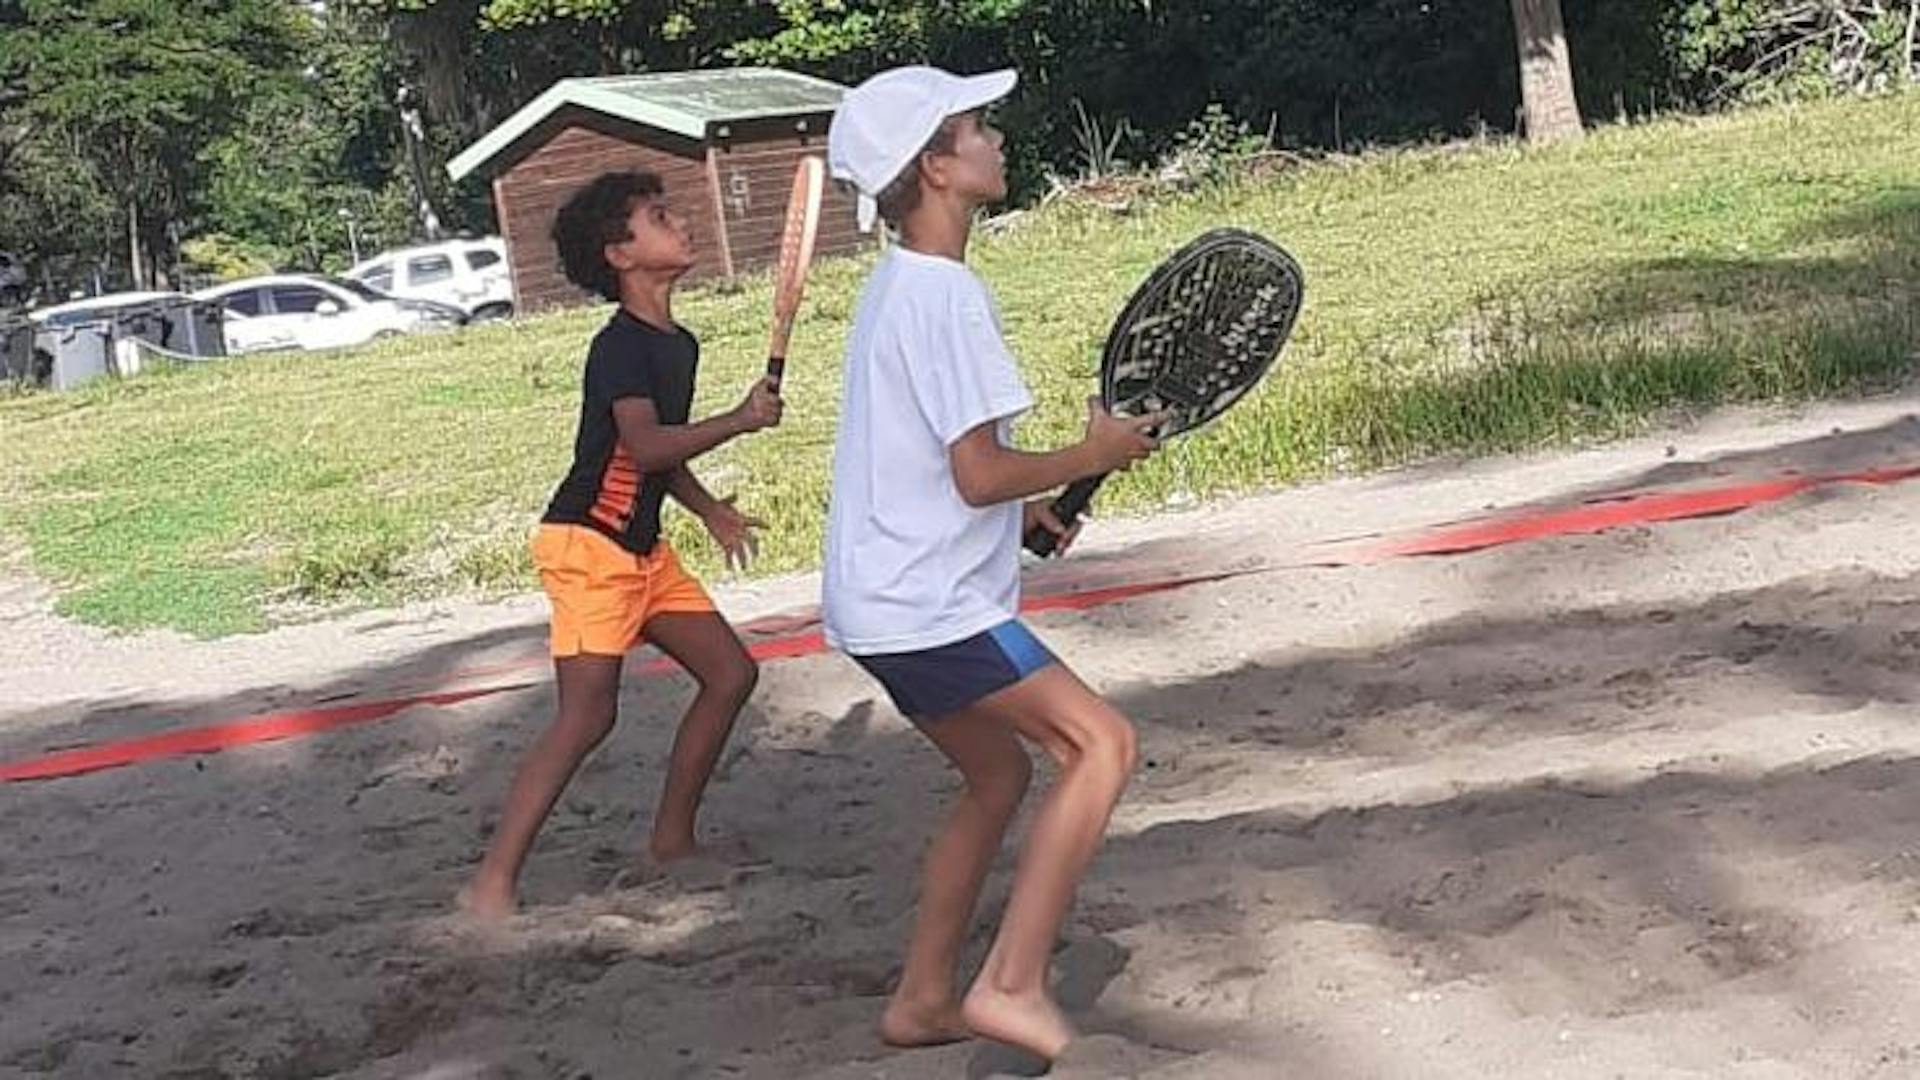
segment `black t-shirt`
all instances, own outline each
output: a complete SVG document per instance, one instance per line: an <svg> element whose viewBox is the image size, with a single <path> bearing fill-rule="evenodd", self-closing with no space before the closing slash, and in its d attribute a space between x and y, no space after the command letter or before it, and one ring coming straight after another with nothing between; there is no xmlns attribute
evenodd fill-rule
<svg viewBox="0 0 1920 1080"><path fill-rule="evenodd" d="M688 422L699 355L698 341L684 329L662 330L620 309L592 341L584 373L583 396L573 465L551 500L543 522L590 526L636 554L650 553L660 533L660 511L667 487L666 475L642 475L619 441L612 403L623 397L650 397L661 425L682 425Z"/></svg>

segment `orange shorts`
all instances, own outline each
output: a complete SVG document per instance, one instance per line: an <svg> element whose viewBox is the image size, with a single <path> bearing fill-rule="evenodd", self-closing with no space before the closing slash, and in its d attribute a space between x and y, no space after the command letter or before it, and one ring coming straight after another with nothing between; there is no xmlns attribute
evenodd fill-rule
<svg viewBox="0 0 1920 1080"><path fill-rule="evenodd" d="M584 654L623 656L636 644L646 623L656 615L668 613L713 613L715 606L700 583L683 569L672 547L662 539L647 556L636 555L587 526L542 523L532 544L532 556L552 605L551 652L556 659Z"/></svg>

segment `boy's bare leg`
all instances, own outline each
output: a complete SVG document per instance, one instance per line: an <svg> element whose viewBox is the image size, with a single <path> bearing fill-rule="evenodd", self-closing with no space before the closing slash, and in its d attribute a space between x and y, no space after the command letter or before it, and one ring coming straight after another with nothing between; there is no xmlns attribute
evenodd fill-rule
<svg viewBox="0 0 1920 1080"><path fill-rule="evenodd" d="M660 864L698 854L696 820L699 804L738 714L750 696L758 679L758 667L730 625L718 613L667 613L648 620L642 634L694 676L700 689L678 726L666 778L652 827L648 853Z"/></svg>
<svg viewBox="0 0 1920 1080"><path fill-rule="evenodd" d="M1129 721L1061 664L1054 664L980 703L1043 747L1058 763L1059 775L1032 824L1018 862L1013 887L994 943L963 1004L963 1017L974 1032L1053 1060L1073 1037L1073 1029L1052 1000L1046 985L1047 966L1064 917L1136 762L1136 738Z"/></svg>
<svg viewBox="0 0 1920 1080"><path fill-rule="evenodd" d="M555 660L559 710L553 722L529 750L516 773L491 844L471 882L459 895L460 906L477 917L494 920L512 913L516 904L516 886L520 870L542 823L583 759L602 741L615 722L622 657L583 655Z"/></svg>
<svg viewBox="0 0 1920 1080"><path fill-rule="evenodd" d="M967 786L925 853L915 926L900 983L881 1018L880 1029L884 1041L899 1046L937 1045L970 1037L955 992L955 969L985 876L1028 786L1032 763L1009 725L1000 717L970 709L928 723L921 728L962 774Z"/></svg>

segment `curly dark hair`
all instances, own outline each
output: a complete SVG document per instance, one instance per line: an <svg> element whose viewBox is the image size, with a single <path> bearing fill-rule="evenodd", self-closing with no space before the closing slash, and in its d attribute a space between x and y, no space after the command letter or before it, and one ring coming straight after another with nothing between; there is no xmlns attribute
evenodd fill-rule
<svg viewBox="0 0 1920 1080"><path fill-rule="evenodd" d="M577 286L611 300L619 300L618 275L605 258L605 247L631 238L628 220L638 202L663 196L665 188L659 176L648 170L604 173L571 195L556 215L551 234L566 277Z"/></svg>

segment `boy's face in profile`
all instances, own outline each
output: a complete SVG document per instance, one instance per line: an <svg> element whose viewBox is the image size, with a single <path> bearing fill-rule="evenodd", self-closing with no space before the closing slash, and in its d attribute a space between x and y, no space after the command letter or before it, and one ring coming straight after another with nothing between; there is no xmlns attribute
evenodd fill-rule
<svg viewBox="0 0 1920 1080"><path fill-rule="evenodd" d="M945 157L945 178L950 188L977 206L997 202L1006 197L1005 157L1002 151L1004 135L985 120L983 111L975 110L952 119L953 149Z"/></svg>
<svg viewBox="0 0 1920 1080"><path fill-rule="evenodd" d="M605 252L608 263L619 273L638 271L651 275L666 274L677 277L693 267L695 256L692 241L681 219L666 204L663 198L637 199L628 217L628 240L608 245Z"/></svg>

